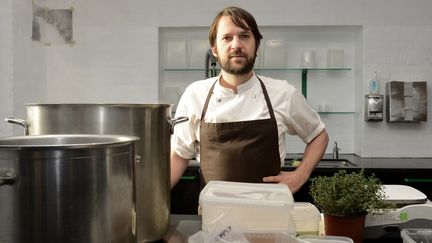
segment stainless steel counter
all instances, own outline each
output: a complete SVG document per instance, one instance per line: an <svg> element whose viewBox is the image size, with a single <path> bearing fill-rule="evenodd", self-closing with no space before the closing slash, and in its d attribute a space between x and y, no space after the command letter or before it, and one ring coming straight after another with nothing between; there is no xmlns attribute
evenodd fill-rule
<svg viewBox="0 0 432 243"><path fill-rule="evenodd" d="M344 159L349 161L355 164L357 168L372 169L387 169L391 168L396 169L432 169L432 158L390 158L384 157L386 158L372 157L361 157L354 154L340 154L338 159ZM301 158L302 154L287 154L285 158ZM327 154L322 158L327 159L331 159L332 155Z"/></svg>
<svg viewBox="0 0 432 243"><path fill-rule="evenodd" d="M358 165L359 167L367 169L369 168L372 169L432 169L432 158L380 158L372 157L374 158L364 157L360 157L356 155L352 154L341 154L340 157L348 160Z"/></svg>
<svg viewBox="0 0 432 243"><path fill-rule="evenodd" d="M391 168L396 169L432 169L432 158L397 158L381 157L361 157L354 154L340 154L338 159L344 159L354 163L356 166L352 168L379 169L387 169ZM301 158L303 154L287 154L285 158ZM193 159L188 167L199 167L199 163ZM331 154L327 154L322 158L327 159L331 159Z"/></svg>
<svg viewBox="0 0 432 243"><path fill-rule="evenodd" d="M188 237L196 233L201 230L201 216L195 215L171 215L170 220L170 226L169 231L165 234L164 238L156 243L187 243ZM372 238L370 239L365 235L364 243L378 243L376 242L383 243L401 243L402 241L399 235L399 232L393 232L393 237L388 237L388 236L377 238Z"/></svg>

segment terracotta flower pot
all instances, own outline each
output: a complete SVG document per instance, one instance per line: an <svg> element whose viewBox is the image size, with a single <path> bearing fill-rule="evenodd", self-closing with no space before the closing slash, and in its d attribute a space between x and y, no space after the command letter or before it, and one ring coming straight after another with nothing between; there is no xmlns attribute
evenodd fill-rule
<svg viewBox="0 0 432 243"><path fill-rule="evenodd" d="M351 238L355 243L363 243L363 236L365 219L366 215L363 215L351 217L342 217L338 216L324 215L324 219L325 233L327 235L339 236L343 236Z"/></svg>

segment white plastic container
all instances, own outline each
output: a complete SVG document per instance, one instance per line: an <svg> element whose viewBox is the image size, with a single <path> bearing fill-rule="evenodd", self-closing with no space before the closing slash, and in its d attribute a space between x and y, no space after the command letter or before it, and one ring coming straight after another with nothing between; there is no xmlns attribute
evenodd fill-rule
<svg viewBox="0 0 432 243"><path fill-rule="evenodd" d="M297 235L319 235L319 226L321 219L321 215L319 211L316 206L310 203L306 202L295 202L294 205L293 210L291 214L295 223Z"/></svg>
<svg viewBox="0 0 432 243"><path fill-rule="evenodd" d="M266 233L289 232L295 232L295 225L291 216L294 200L292 194L286 185L278 184L250 183L215 181L210 181L200 193L200 204L202 208L202 230L206 232L210 231L215 225L221 222L227 223L238 228L245 233Z"/></svg>
<svg viewBox="0 0 432 243"><path fill-rule="evenodd" d="M310 243L309 241L303 240L294 236L294 235L282 233L275 233L273 234L264 234L253 237L249 237L246 235L247 240L251 243Z"/></svg>
<svg viewBox="0 0 432 243"><path fill-rule="evenodd" d="M401 232L401 236L403 240L403 243L417 243L428 242L432 242L432 229L403 229Z"/></svg>
<svg viewBox="0 0 432 243"><path fill-rule="evenodd" d="M342 49L328 49L327 52L327 67L330 68L343 68L344 66L344 50Z"/></svg>
<svg viewBox="0 0 432 243"><path fill-rule="evenodd" d="M300 236L299 238L307 242L312 243L353 243L353 241L351 238L339 236Z"/></svg>

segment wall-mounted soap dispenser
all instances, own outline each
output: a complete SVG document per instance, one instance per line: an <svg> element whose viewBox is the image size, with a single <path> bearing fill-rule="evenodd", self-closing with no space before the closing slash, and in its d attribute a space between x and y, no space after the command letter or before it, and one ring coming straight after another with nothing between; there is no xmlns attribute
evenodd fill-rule
<svg viewBox="0 0 432 243"><path fill-rule="evenodd" d="M365 121L370 121L379 122L383 120L383 110L384 104L383 99L383 95L379 95L369 94L370 95L365 95Z"/></svg>
<svg viewBox="0 0 432 243"><path fill-rule="evenodd" d="M378 72L376 71L375 70L374 75L369 84L369 93L371 94L365 95L365 121L370 121L379 122L383 120L383 110L384 104L383 100L383 95L379 94L380 89L379 85L378 76Z"/></svg>

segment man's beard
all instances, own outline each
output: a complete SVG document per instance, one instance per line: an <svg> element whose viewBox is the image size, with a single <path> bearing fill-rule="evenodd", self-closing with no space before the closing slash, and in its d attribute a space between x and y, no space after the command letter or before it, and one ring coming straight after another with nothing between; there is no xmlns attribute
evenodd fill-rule
<svg viewBox="0 0 432 243"><path fill-rule="evenodd" d="M237 75L243 75L249 73L253 68L255 60L255 56L249 57L247 57L244 53L240 51L241 52L235 52L230 54L227 60L223 62L219 59L217 60L220 67L226 72L230 74ZM237 68L232 65L231 58L231 57L236 56L237 56L239 55L246 58L246 62L241 66Z"/></svg>

